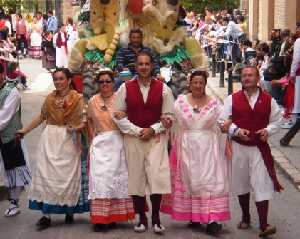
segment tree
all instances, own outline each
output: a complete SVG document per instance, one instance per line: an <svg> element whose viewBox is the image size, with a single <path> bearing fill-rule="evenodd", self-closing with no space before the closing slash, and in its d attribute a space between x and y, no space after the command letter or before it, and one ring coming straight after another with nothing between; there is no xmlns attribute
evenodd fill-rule
<svg viewBox="0 0 300 239"><path fill-rule="evenodd" d="M196 12L203 13L204 13L206 7L211 10L212 10L233 9L238 7L240 1L238 0L181 0L181 4L188 10L192 10Z"/></svg>

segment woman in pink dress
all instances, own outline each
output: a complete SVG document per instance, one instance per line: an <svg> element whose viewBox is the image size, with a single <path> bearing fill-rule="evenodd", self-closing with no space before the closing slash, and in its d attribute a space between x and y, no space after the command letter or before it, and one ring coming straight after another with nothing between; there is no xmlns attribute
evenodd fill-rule
<svg viewBox="0 0 300 239"><path fill-rule="evenodd" d="M221 108L219 101L212 97L206 95L205 90L207 79L207 72L203 71L195 71L191 73L189 87L190 92L186 95L180 95L175 103L175 112L177 123L174 136L172 141L173 145L170 158L171 171L172 193L164 196L161 211L170 215L174 220L183 221L190 221L190 226L197 226L201 224L207 224L207 233L212 234L218 234L223 226L218 222L230 220L229 201L229 196L228 161L225 156L225 146L226 138L222 138L217 121Z"/></svg>

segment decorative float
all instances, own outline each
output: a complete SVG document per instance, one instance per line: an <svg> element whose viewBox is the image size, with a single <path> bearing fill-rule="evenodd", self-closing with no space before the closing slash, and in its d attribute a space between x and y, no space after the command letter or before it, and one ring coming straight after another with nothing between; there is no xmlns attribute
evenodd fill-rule
<svg viewBox="0 0 300 239"><path fill-rule="evenodd" d="M153 49L160 55L160 61L162 69L162 74L170 74L166 78L175 96L184 91L186 87L186 74L193 68L206 68L207 61L199 42L192 37L187 37L186 28L182 23L181 8L178 0L87 0L81 15L90 17L82 18L79 28L79 33L81 38L74 46L70 54L69 61L69 69L74 73L77 84L87 99L97 92L93 79L95 74L100 67L109 67L114 70L116 66L116 53L119 48L127 45L129 31L133 28L140 28L144 34L144 45Z"/></svg>

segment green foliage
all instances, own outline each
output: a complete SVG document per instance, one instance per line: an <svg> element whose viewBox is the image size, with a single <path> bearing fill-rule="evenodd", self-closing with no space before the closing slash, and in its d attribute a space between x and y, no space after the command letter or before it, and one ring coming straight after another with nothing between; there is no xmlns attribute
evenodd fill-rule
<svg viewBox="0 0 300 239"><path fill-rule="evenodd" d="M208 9L213 10L232 9L233 9L239 6L239 0L180 0L182 5L187 9L190 10L192 10L199 13L204 13L205 7L208 7Z"/></svg>
<svg viewBox="0 0 300 239"><path fill-rule="evenodd" d="M5 10L12 9L18 9L21 5L21 0L0 0L0 6L4 8Z"/></svg>

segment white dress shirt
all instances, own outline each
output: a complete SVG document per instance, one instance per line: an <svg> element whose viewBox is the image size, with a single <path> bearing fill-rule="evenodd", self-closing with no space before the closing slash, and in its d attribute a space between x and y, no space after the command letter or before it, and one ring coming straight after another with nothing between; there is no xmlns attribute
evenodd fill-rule
<svg viewBox="0 0 300 239"><path fill-rule="evenodd" d="M163 87L162 98L163 96L162 111L162 115L167 115L172 119L173 119L174 113L174 100L173 95L171 90L168 86L164 84ZM114 110L117 111L121 111L126 112L127 110L126 97L127 94L126 89L126 85L122 84L116 94L116 98L114 106ZM132 134L137 135L135 134L141 130L142 129L130 122L129 120L124 119L121 121L116 121L116 122L120 129L123 133ZM143 98L144 102L146 102L147 101L148 95L150 88L150 84L146 85L142 84L139 82L140 91L141 91ZM166 130L160 121L150 126L153 130L154 128L155 134L159 134L165 131Z"/></svg>
<svg viewBox="0 0 300 239"><path fill-rule="evenodd" d="M296 75L296 73L300 63L300 38L299 38L295 41L294 45L294 49L293 58L292 62L290 75L293 77L297 76Z"/></svg>
<svg viewBox="0 0 300 239"><path fill-rule="evenodd" d="M269 119L269 125L265 128L268 132L269 137L279 131L282 117L282 113L278 105L274 99L272 97L271 106L271 111ZM229 119L232 115L232 95L229 95L224 101L224 105L221 113L219 119L220 122L223 122ZM249 97L245 91L245 94L252 109L253 109L257 101L259 94L259 89L257 89L256 93L250 96ZM229 135L232 136L236 136L238 132L238 126L233 123L232 123L229 129Z"/></svg>
<svg viewBox="0 0 300 239"><path fill-rule="evenodd" d="M19 91L15 88L12 89L12 90L5 100L5 101L3 105L0 109L0 130L1 132L5 128L16 113L19 110L21 102L21 97Z"/></svg>

